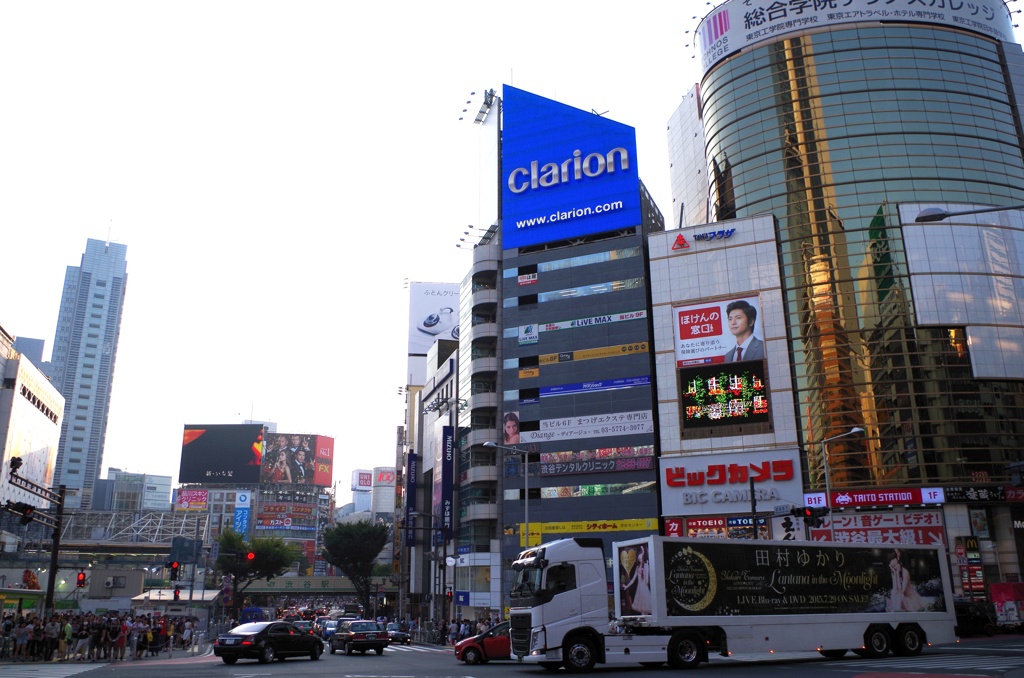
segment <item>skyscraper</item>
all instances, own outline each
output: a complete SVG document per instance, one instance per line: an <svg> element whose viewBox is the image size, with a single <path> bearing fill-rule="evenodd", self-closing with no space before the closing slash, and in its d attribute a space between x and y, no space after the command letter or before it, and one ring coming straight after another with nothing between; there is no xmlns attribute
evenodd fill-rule
<svg viewBox="0 0 1024 678"><path fill-rule="evenodd" d="M759 453L753 465L791 444L799 448L805 489L824 507L845 507L814 539L855 539L865 525L905 544L931 537L906 522L908 515L933 520L943 544L980 544L977 573L962 569L962 594L983 593L984 583L1017 571L1024 560L1024 532L1011 526L1022 517L1009 471L1019 460L1024 421L1024 305L1018 292L1024 268L1024 138L1020 103L1024 94L1024 58L1002 1L934 3L924 12L914 0L849 0L842 3L778 3L730 0L711 10L697 31L703 70L697 97L670 124L671 145L676 205L706 202L687 189L701 176L710 219L728 224L698 227L699 211L686 209L685 249L659 243L666 270L684 270L702 285L677 284L660 298L678 315L720 303L759 300L768 374L770 433L745 429L726 438L717 419L704 427L686 417L703 409L685 398L706 392L707 378L679 351L681 431L676 441L662 435L662 454L679 451L679 459L665 463L664 486L695 465L687 453L711 451L696 435L714 429L718 446ZM916 223L928 207L956 212L991 206L1005 208L978 216L961 214L939 223ZM704 137L705 164L684 167L693 139ZM713 508L723 520L738 511ZM686 505L675 513L695 515Z"/></svg>
<svg viewBox="0 0 1024 678"><path fill-rule="evenodd" d="M54 483L67 485L66 508L90 508L92 491L101 467L115 361L127 278L125 245L89 239L79 267L68 265L48 376L66 400Z"/></svg>

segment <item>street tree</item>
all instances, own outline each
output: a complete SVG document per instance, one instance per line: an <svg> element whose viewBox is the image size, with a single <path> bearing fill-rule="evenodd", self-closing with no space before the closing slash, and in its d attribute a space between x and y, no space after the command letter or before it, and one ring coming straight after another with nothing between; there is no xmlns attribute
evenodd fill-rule
<svg viewBox="0 0 1024 678"><path fill-rule="evenodd" d="M325 530L323 555L326 561L338 568L350 579L356 591L357 598L366 610L371 610L370 602L374 561L378 557L391 536L389 527L385 524L363 521L355 523L338 524Z"/></svg>
<svg viewBox="0 0 1024 678"><path fill-rule="evenodd" d="M242 535L228 528L218 537L219 553L216 563L217 570L232 576L233 607L240 607L240 595L253 582L262 579L269 581L289 570L302 555L299 546L287 543L282 538L261 538L246 542Z"/></svg>

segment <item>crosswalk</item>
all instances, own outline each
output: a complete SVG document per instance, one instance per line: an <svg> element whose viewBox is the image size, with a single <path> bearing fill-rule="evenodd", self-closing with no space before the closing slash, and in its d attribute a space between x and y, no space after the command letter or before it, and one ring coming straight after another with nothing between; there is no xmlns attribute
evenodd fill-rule
<svg viewBox="0 0 1024 678"><path fill-rule="evenodd" d="M385 651L410 652L417 652L439 654L454 656L454 649L450 646L420 645L389 645Z"/></svg>
<svg viewBox="0 0 1024 678"><path fill-rule="evenodd" d="M89 663L59 663L55 662L37 663L10 663L4 662L0 671L4 678L65 678L97 668L100 665Z"/></svg>

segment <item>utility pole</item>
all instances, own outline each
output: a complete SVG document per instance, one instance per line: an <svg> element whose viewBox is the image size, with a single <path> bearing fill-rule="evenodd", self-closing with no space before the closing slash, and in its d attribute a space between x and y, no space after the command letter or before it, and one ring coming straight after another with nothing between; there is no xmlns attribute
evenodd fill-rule
<svg viewBox="0 0 1024 678"><path fill-rule="evenodd" d="M22 477L17 473L24 461L19 457L12 457L10 461L10 474L9 483L41 498L56 506L55 516L39 512L33 506L20 502L7 502L5 509L22 517L21 522L26 525L34 520L53 529L50 564L45 602L45 610L49 613L54 612L54 603L62 522L66 492L66 485L60 485L57 492Z"/></svg>

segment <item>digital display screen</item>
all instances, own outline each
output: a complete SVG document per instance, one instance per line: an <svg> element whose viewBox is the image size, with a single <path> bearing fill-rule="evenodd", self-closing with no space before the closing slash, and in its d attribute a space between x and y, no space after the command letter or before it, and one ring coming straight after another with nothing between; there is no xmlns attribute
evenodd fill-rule
<svg viewBox="0 0 1024 678"><path fill-rule="evenodd" d="M764 423L770 423L770 413L764 360L753 360L734 363L723 363L678 369L679 378L682 428L708 428L726 425Z"/></svg>

